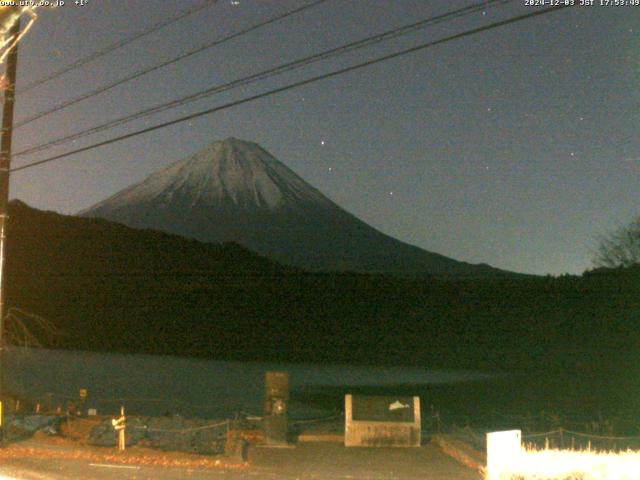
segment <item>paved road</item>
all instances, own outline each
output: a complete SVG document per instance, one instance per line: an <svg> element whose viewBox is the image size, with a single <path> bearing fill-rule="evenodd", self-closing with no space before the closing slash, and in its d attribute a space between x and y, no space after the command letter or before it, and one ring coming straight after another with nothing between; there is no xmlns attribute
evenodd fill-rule
<svg viewBox="0 0 640 480"><path fill-rule="evenodd" d="M64 479L131 480L168 480L189 479L196 480L213 479L236 480L258 479L309 480L397 480L480 480L481 476L476 472L459 464L442 452L438 446L430 444L416 449L366 448L347 448L337 443L304 443L288 449L273 449L252 447L249 452L250 466L240 469L159 467L115 464L110 462L100 463L77 459L39 458L35 456L11 458L4 458L0 466L0 473L20 480L60 480Z"/></svg>

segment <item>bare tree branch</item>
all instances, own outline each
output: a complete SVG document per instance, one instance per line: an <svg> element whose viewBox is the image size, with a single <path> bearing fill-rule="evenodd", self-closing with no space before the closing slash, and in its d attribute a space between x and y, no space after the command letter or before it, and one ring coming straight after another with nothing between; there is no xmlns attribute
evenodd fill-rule
<svg viewBox="0 0 640 480"><path fill-rule="evenodd" d="M59 339L62 334L53 324L41 316L23 311L12 306L8 311L4 321L5 325L4 339L6 343L21 347L53 347L57 345Z"/></svg>
<svg viewBox="0 0 640 480"><path fill-rule="evenodd" d="M616 230L600 239L598 247L593 259L594 265L598 267L607 267L611 268L624 267L640 264L640 217L638 217L629 224Z"/></svg>

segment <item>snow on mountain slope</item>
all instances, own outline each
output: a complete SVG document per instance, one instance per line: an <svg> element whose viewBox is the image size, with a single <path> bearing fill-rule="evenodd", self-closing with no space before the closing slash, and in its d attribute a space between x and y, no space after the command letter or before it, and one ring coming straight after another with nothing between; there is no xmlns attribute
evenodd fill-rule
<svg viewBox="0 0 640 480"><path fill-rule="evenodd" d="M332 207L333 203L258 145L254 143L240 141L234 138L230 138L224 141L218 142L205 149L152 175L141 183L133 186L96 205L83 213L102 211L113 211L131 204L158 202L168 205L177 200L185 201L189 208L207 207L212 205L229 204L248 209L266 209L274 211L287 206L294 207L298 204L316 204L326 207Z"/></svg>

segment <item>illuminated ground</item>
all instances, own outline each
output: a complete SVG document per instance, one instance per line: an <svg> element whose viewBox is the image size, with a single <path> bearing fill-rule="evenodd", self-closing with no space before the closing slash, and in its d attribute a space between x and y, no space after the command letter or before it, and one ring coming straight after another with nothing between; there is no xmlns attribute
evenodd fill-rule
<svg viewBox="0 0 640 480"><path fill-rule="evenodd" d="M306 480L342 479L363 480L425 479L434 480L481 480L478 473L461 465L446 455L433 443L417 449L400 449L346 448L337 443L304 443L285 449L249 448L249 465L237 467L215 466L215 457L207 457L204 466L198 464L198 457L182 454L172 454L153 452L133 448L121 455L113 450L79 446L68 443L52 443L38 439L12 445L0 451L0 473L11 478L30 480L53 480L73 478L100 479L202 479L219 478L235 480L259 478L291 480L295 479Z"/></svg>

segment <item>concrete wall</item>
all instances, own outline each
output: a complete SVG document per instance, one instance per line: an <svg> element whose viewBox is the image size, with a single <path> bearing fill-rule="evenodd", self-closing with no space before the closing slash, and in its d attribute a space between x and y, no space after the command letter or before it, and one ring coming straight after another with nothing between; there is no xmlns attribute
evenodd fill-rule
<svg viewBox="0 0 640 480"><path fill-rule="evenodd" d="M421 442L421 432L420 401L419 397L411 397L409 407L413 413L409 421L392 421L362 419L362 415L354 411L354 403L368 404L373 412L376 409L382 412L389 410L389 417L394 417L393 405L403 405L396 397L359 397L358 402L354 402L354 396L349 394L345 396L345 447L419 447ZM354 413L358 419L354 421ZM383 414L374 416L380 418Z"/></svg>

